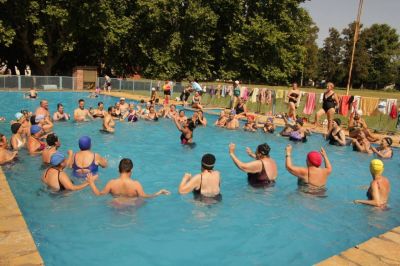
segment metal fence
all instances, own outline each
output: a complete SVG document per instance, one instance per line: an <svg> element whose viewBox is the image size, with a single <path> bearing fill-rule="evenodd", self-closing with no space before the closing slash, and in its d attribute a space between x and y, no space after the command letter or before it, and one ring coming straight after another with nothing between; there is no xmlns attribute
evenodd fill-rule
<svg viewBox="0 0 400 266"><path fill-rule="evenodd" d="M76 78L65 76L27 76L5 75L0 77L0 89L7 90L27 90L31 88L35 88L41 90L76 90L77 87L76 82ZM111 86L113 91L129 90L130 91L150 91L153 87L160 91L165 81L153 80L132 80L111 78ZM105 78L102 77L97 78L95 86L103 89L105 82ZM182 84L178 82L179 83L172 83L172 90L175 92L182 92Z"/></svg>

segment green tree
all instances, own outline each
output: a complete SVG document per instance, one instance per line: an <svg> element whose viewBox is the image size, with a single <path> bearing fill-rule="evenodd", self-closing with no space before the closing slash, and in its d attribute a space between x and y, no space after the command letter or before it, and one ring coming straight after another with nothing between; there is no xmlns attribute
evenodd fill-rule
<svg viewBox="0 0 400 266"><path fill-rule="evenodd" d="M303 74L303 80L306 81L305 84L308 80L312 80L315 81L318 77L318 47L316 43L317 35L319 30L317 26L313 24L308 28L308 32L306 40L304 45L306 50L306 54L305 58Z"/></svg>
<svg viewBox="0 0 400 266"><path fill-rule="evenodd" d="M319 73L320 79L334 82L336 85L343 84L344 71L343 64L343 58L342 49L343 41L338 30L334 28L329 28L329 35L324 41L323 48L319 49Z"/></svg>

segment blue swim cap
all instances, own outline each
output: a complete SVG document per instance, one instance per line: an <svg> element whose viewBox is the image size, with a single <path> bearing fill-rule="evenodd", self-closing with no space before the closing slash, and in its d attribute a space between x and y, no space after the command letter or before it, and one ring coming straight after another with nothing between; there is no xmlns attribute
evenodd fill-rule
<svg viewBox="0 0 400 266"><path fill-rule="evenodd" d="M60 152L58 151L54 153L51 157L50 164L54 166L58 166L59 165L65 160L65 156Z"/></svg>
<svg viewBox="0 0 400 266"><path fill-rule="evenodd" d="M87 136L82 136L79 140L79 146L81 150L89 150L91 147L91 138Z"/></svg>
<svg viewBox="0 0 400 266"><path fill-rule="evenodd" d="M37 125L32 125L30 129L30 132L31 134L35 134L39 132L40 130L41 132L41 127Z"/></svg>

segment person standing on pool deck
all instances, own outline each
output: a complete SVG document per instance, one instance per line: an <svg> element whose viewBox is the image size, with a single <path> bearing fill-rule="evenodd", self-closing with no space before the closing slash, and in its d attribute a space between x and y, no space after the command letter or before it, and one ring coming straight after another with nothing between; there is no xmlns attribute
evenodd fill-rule
<svg viewBox="0 0 400 266"><path fill-rule="evenodd" d="M334 85L331 81L327 83L327 88L326 92L324 92L323 96L323 100L322 109L319 110L315 115L314 125L317 125L320 117L324 114L328 115L327 116L328 122L328 132L330 132L332 128L332 124L335 112L335 109L339 102L339 101L338 97L334 91Z"/></svg>
<svg viewBox="0 0 400 266"><path fill-rule="evenodd" d="M215 203L217 201L221 201L222 197L220 193L220 172L213 170L215 163L216 159L214 155L210 154L206 154L202 156L201 165L201 173L196 175L192 177L190 173L185 173L179 186L178 190L180 194L186 194L190 192L193 192L195 199L205 202L211 203Z"/></svg>
<svg viewBox="0 0 400 266"><path fill-rule="evenodd" d="M370 172L372 176L373 180L370 184L367 194L368 200L355 200L354 203L358 203L362 204L371 205L377 207L385 208L387 204L389 198L390 190L390 182L386 177L382 176L384 169L384 165L382 161L378 159L373 159L370 163Z"/></svg>
<svg viewBox="0 0 400 266"><path fill-rule="evenodd" d="M110 194L114 196L121 197L134 197L151 198L156 197L160 195L168 195L171 193L163 188L157 192L153 194L146 194L143 189L142 185L138 181L131 178L132 174L133 164L131 160L127 158L125 158L120 161L119 166L119 171L120 175L119 178L113 179L108 182L101 192L99 191L94 182L96 177L88 174L87 179L91 188L93 192L96 196L100 196Z"/></svg>
<svg viewBox="0 0 400 266"><path fill-rule="evenodd" d="M115 123L111 114L113 113L114 109L113 105L108 108L108 112L105 115L103 119L103 128L102 130L110 133L114 133L115 129L114 130L115 124Z"/></svg>
<svg viewBox="0 0 400 266"><path fill-rule="evenodd" d="M81 98L78 102L79 106L74 111L74 120L78 122L88 121L88 118L93 119L93 118L90 113L86 108L85 110L85 101L82 99Z"/></svg>
<svg viewBox="0 0 400 266"><path fill-rule="evenodd" d="M242 162L236 157L235 152L236 145L232 142L229 146L229 153L232 160L238 168L248 174L248 182L251 186L256 187L266 187L274 185L278 174L277 166L275 160L269 157L270 149L268 144L266 143L258 145L255 154L249 149L251 148L246 148L248 155L256 160L246 163Z"/></svg>
<svg viewBox="0 0 400 266"><path fill-rule="evenodd" d="M6 148L8 148L7 137L0 133L0 165L10 162L15 159L18 155L18 151L10 151Z"/></svg>
<svg viewBox="0 0 400 266"><path fill-rule="evenodd" d="M89 184L87 181L79 185L74 185L73 183L66 173L63 171L67 164L65 157L63 154L58 151L51 156L50 167L44 172L41 179L43 183L47 185L52 191L56 192L68 190L73 191L81 190L88 186ZM93 180L97 179L97 175L95 176L90 175Z"/></svg>
<svg viewBox="0 0 400 266"><path fill-rule="evenodd" d="M107 160L98 154L91 151L91 140L89 136L84 136L79 139L79 146L81 151L77 152L74 157L72 161L73 175L77 177L86 177L87 173L97 174L99 165L103 168L107 167Z"/></svg>
<svg viewBox="0 0 400 266"><path fill-rule="evenodd" d="M332 167L325 151L321 146L321 152L313 151L309 152L306 159L307 167L302 167L294 166L291 159L292 147L291 145L286 145L286 168L290 173L298 178L298 185L302 186L306 186L316 191L319 190L324 190L328 177L332 171ZM323 158L325 162L325 168L320 168L322 162Z"/></svg>

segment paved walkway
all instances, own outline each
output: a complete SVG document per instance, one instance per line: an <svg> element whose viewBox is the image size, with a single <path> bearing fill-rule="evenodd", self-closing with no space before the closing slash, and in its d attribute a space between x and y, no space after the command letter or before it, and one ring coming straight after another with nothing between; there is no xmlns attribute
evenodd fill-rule
<svg viewBox="0 0 400 266"><path fill-rule="evenodd" d="M327 259L317 264L319 266L328 266L347 265L351 266L356 265L369 265L373 266L388 265L400 265L400 227L397 227L379 236L371 238L371 239L365 242Z"/></svg>
<svg viewBox="0 0 400 266"><path fill-rule="evenodd" d="M44 265L43 261L37 249L30 232L26 224L22 214L14 197L11 191L5 176L0 166L0 266L29 265Z"/></svg>

